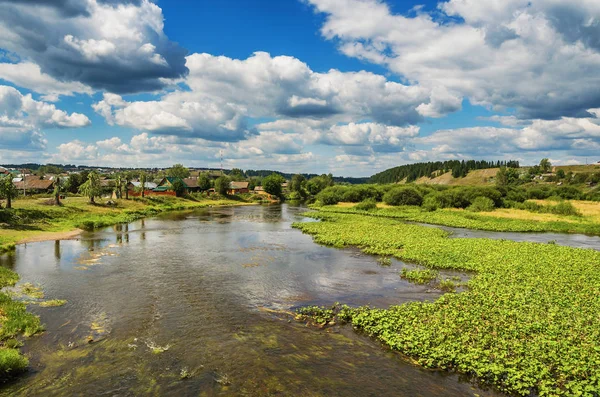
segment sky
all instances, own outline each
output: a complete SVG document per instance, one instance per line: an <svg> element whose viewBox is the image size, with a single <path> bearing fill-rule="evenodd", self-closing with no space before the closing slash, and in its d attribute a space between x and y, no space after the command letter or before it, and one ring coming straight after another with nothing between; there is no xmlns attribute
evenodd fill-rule
<svg viewBox="0 0 600 397"><path fill-rule="evenodd" d="M32 162L123 167L168 167L176 162L195 167L220 167L222 155L224 168L271 169L287 172L328 173L343 176L369 176L384 169L408 163L457 159L518 160L523 164L537 164L544 156L556 164L582 164L600 161L600 3L596 0L477 0L416 1L396 0L154 0L0 0L0 164Z"/></svg>

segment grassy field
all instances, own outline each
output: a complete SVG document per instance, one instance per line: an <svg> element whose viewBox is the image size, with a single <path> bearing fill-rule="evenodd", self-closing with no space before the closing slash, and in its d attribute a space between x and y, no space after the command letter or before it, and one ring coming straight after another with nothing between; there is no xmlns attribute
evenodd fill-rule
<svg viewBox="0 0 600 397"><path fill-rule="evenodd" d="M383 204L378 204L378 209L366 212L357 211L353 208L355 204L349 203L341 203L337 205L319 208L323 212L348 213L359 213L376 217L384 217L400 219L415 222L420 222L453 227L469 228L479 230L514 232L543 232L576 233L595 235L600 235L600 203L577 201L570 201L584 216L571 216L529 212L524 210L510 209L497 209L491 212L472 212L460 209L439 209L435 211L427 211L419 207L394 207ZM536 200L539 204L550 205L548 201Z"/></svg>
<svg viewBox="0 0 600 397"><path fill-rule="evenodd" d="M78 197L63 199L63 205L59 206L48 204L48 199L22 199L14 201L12 210L0 211L0 251L11 249L16 244L23 242L56 238L78 229L93 229L120 223L130 222L137 219L158 214L165 211L182 210L212 206L234 205L247 204L241 201L225 199L196 201L172 197L160 197L131 200L117 200L114 206L100 201L94 205L90 204L86 198Z"/></svg>
<svg viewBox="0 0 600 397"><path fill-rule="evenodd" d="M21 199L13 202L13 210L0 210L0 253L13 250L16 244L29 241L39 241L47 239L59 239L71 236L80 229L93 229L120 223L130 222L140 218L155 215L165 211L184 210L213 206L240 205L247 204L241 201L224 199L197 201L171 197L161 197L133 200L118 200L115 206L100 202L92 206L86 198L69 198L63 201L63 206L48 205L48 199ZM43 330L38 317L28 312L24 303L14 300L7 292L0 292L0 382L5 380L25 370L29 362L18 350L21 344L18 338L22 336L31 336ZM17 274L11 270L0 267L0 289L15 285L19 278ZM62 303L57 301L41 302L42 307Z"/></svg>
<svg viewBox="0 0 600 397"><path fill-rule="evenodd" d="M337 320L349 321L357 329L376 338L389 347L403 353L425 367L456 371L476 378L510 394L526 396L597 396L600 389L600 332L598 325L600 309L600 252L552 245L485 239L450 239L443 230L399 222L392 218L322 211L312 214L323 221L293 225L304 232L313 235L316 242L335 247L358 246L368 253L396 257L407 262L421 265L424 269L452 269L475 272L464 292L446 294L434 302L416 302L383 309L342 307ZM437 273L404 274L416 280L437 277ZM331 314L331 308L321 314L312 307L309 311L327 319ZM445 280L436 280L431 284L443 290Z"/></svg>
<svg viewBox="0 0 600 397"><path fill-rule="evenodd" d="M445 173L435 178L423 177L414 182L420 184L434 184L454 186L494 186L494 179L499 169L497 168L492 169L472 170L463 178L456 178L452 177L452 173L450 172Z"/></svg>

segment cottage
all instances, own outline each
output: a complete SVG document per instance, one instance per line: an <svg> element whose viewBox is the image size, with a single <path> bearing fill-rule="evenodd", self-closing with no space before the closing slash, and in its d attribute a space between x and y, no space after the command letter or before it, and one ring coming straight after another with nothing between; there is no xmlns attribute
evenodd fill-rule
<svg viewBox="0 0 600 397"><path fill-rule="evenodd" d="M189 193L194 192L198 192L201 190L198 184L198 178L188 178L182 179L174 177L164 177L154 190L154 192L160 192L173 191L173 183L177 180L182 181L186 192Z"/></svg>
<svg viewBox="0 0 600 397"><path fill-rule="evenodd" d="M40 177L34 176L27 176L23 178L14 178L13 183L17 190L22 193L29 194L43 194L52 193L54 181L46 179L40 179Z"/></svg>
<svg viewBox="0 0 600 397"><path fill-rule="evenodd" d="M229 187L228 194L231 195L247 193L249 193L249 182L240 182L232 181L234 182L230 182Z"/></svg>

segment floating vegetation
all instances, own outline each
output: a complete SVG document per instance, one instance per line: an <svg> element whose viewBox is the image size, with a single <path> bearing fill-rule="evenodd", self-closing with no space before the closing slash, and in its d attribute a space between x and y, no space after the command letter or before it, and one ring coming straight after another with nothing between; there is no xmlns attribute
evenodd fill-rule
<svg viewBox="0 0 600 397"><path fill-rule="evenodd" d="M428 269L420 269L408 270L407 268L403 268L400 274L401 278L405 279L416 284L428 284L438 278L439 272L434 270Z"/></svg>
<svg viewBox="0 0 600 397"><path fill-rule="evenodd" d="M378 263L380 266L384 266L386 267L391 266L392 262L391 258L389 257L382 257L378 259Z"/></svg>
<svg viewBox="0 0 600 397"><path fill-rule="evenodd" d="M20 290L19 290L21 294L29 297L35 299L43 299L44 297L44 293L42 290L42 288L31 283L25 283L20 286Z"/></svg>
<svg viewBox="0 0 600 397"><path fill-rule="evenodd" d="M54 299L52 300L44 301L39 303L39 306L42 307L59 307L64 305L68 302L66 300Z"/></svg>
<svg viewBox="0 0 600 397"><path fill-rule="evenodd" d="M146 341L146 346L150 349L153 354L160 354L164 352L169 350L171 346L169 345L161 346L150 340Z"/></svg>
<svg viewBox="0 0 600 397"><path fill-rule="evenodd" d="M414 302L383 309L365 307L340 311L338 317L390 347L407 355L424 367L451 370L472 376L509 394L528 396L597 396L600 389L600 328L598 324L600 309L600 252L554 245L486 239L449 238L447 233L439 229L403 223L393 219L363 215L320 212L314 215L323 221L293 225L312 236L316 242L336 247L359 246L367 253L390 256L431 269L451 269L475 273L465 292L445 294L433 302ZM317 316L317 322L331 322L335 308L308 308L300 313Z"/></svg>
<svg viewBox="0 0 600 397"><path fill-rule="evenodd" d="M192 374L187 367L185 367L181 369L180 374L180 379L182 380L186 379L191 378Z"/></svg>

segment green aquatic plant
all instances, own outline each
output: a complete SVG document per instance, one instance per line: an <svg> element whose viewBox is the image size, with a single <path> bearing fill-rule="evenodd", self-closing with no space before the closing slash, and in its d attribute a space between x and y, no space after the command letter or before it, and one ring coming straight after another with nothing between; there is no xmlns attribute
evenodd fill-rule
<svg viewBox="0 0 600 397"><path fill-rule="evenodd" d="M427 284L437 279L439 272L429 269L418 269L408 270L407 268L403 268L400 274L401 278L405 279L411 282L418 284Z"/></svg>
<svg viewBox="0 0 600 397"><path fill-rule="evenodd" d="M554 245L486 239L449 238L447 233L439 229L404 223L392 218L322 211L312 215L322 222L293 224L297 228L311 235L317 243L338 247L357 246L367 253L394 257L432 269L449 269L474 272L465 292L445 294L433 302L413 302L384 309L362 308L347 308L337 316L349 322L357 329L376 338L389 347L411 357L422 366L455 371L472 376L509 394L527 396L579 396L596 397L600 388L600 328L597 324L600 311L600 252Z"/></svg>
<svg viewBox="0 0 600 397"><path fill-rule="evenodd" d="M39 306L42 307L59 307L64 305L68 302L66 300L54 299L52 300L44 301L39 303Z"/></svg>
<svg viewBox="0 0 600 397"><path fill-rule="evenodd" d="M391 258L386 256L387 257L382 257L378 259L378 263L380 266L384 266L386 267L391 266L392 262Z"/></svg>

